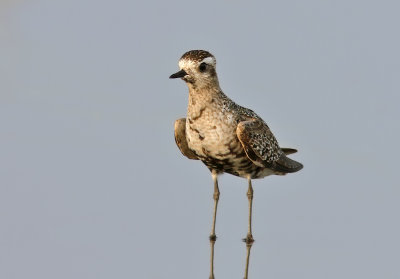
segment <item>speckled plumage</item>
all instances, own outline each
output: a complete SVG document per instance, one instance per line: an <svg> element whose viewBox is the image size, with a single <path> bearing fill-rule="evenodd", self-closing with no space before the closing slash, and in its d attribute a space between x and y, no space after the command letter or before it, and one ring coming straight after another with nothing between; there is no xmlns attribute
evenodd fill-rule
<svg viewBox="0 0 400 279"><path fill-rule="evenodd" d="M260 178L273 174L282 175L300 170L303 165L285 156L296 152L296 149L280 148L277 141L267 125L258 115L251 110L238 105L225 95L220 88L216 71L216 58L208 52L203 50L192 50L184 54L179 61L180 70L169 78L180 78L185 81L189 89L189 96L187 112L187 117L176 120L175 125L175 141L182 154L190 159L201 160L211 171L214 184L214 205L212 230L209 238L211 247L210 260L210 279L214 279L214 246L217 238L215 231L218 201L220 194L218 184L218 174L225 173L247 178L248 182L248 189L246 194L249 202L248 232L244 241L246 245L246 261L244 278L248 279L250 250L254 242L252 231L252 214L253 190L251 179Z"/></svg>
<svg viewBox="0 0 400 279"><path fill-rule="evenodd" d="M178 119L175 124L175 136L176 142L183 155L191 159L199 159L212 171L219 173L226 172L237 176L249 178L261 178L271 174L284 174L299 171L303 165L287 157L284 153L293 153L294 149L286 149L291 151L286 152L280 148L276 139L265 122L255 113L251 110L238 105L225 95L220 88L215 68L216 64L215 57L207 51L201 50L192 50L184 54L179 61L181 71L171 76L171 78L181 77L186 82L189 88L189 100L186 119Z"/></svg>

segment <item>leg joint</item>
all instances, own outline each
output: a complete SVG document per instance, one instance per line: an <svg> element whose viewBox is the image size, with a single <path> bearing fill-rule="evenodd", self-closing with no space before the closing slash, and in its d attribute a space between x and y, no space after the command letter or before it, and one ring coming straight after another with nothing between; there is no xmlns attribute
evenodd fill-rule
<svg viewBox="0 0 400 279"><path fill-rule="evenodd" d="M252 235L253 234L247 234L246 238L243 239L243 242L245 242L247 246L251 246L255 241Z"/></svg>
<svg viewBox="0 0 400 279"><path fill-rule="evenodd" d="M252 199L253 197L253 192L254 194L253 188L251 182L251 180L249 180L249 182L247 194L248 199Z"/></svg>
<svg viewBox="0 0 400 279"><path fill-rule="evenodd" d="M253 190L250 191L250 188L248 192L247 191L247 196L249 200L252 200L253 198Z"/></svg>

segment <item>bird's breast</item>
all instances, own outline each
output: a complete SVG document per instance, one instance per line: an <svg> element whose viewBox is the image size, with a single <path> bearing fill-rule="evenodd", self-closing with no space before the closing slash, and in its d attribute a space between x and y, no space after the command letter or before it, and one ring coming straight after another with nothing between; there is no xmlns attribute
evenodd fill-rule
<svg viewBox="0 0 400 279"><path fill-rule="evenodd" d="M236 135L236 129L237 125L233 115L229 114L217 109L213 109L212 107L203 106L188 111L188 114L186 122L186 135L189 148L193 150L198 156L211 157L219 159L225 159L236 155L236 154L241 152L242 147Z"/></svg>

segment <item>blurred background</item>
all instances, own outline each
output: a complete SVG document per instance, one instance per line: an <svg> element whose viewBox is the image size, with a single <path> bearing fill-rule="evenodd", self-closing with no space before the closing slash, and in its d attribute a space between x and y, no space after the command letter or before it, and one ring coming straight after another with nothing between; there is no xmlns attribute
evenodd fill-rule
<svg viewBox="0 0 400 279"><path fill-rule="evenodd" d="M300 151L292 157L306 166L300 173L255 181L253 232L256 241L252 250L249 278L293 278L400 278L400 245L398 164L400 71L399 1L342 1L257 1L245 3L237 1L171 1L1 0L0 8L0 279L38 278L209 278L209 240L212 212L212 181L208 170L199 161L191 161L182 156L174 143L173 122L186 114L187 88L183 81L167 79L178 70L177 62L183 53L192 49L207 49L216 56L220 84L225 93L238 103L254 110L267 122L282 146L296 148ZM247 185L244 179L224 174L220 179L221 194L218 214L215 271L216 278L243 278L246 245L240 241L247 233Z"/></svg>

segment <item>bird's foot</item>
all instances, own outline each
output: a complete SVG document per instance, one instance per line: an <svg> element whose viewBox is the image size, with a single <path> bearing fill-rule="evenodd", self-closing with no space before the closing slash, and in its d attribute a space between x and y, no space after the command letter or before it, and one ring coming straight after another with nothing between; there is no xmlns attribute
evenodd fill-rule
<svg viewBox="0 0 400 279"><path fill-rule="evenodd" d="M209 237L209 240L215 242L217 240L217 236L215 234L211 234Z"/></svg>
<svg viewBox="0 0 400 279"><path fill-rule="evenodd" d="M247 234L246 238L243 239L243 242L245 242L247 246L251 246L254 242L255 241L252 235L253 234Z"/></svg>

